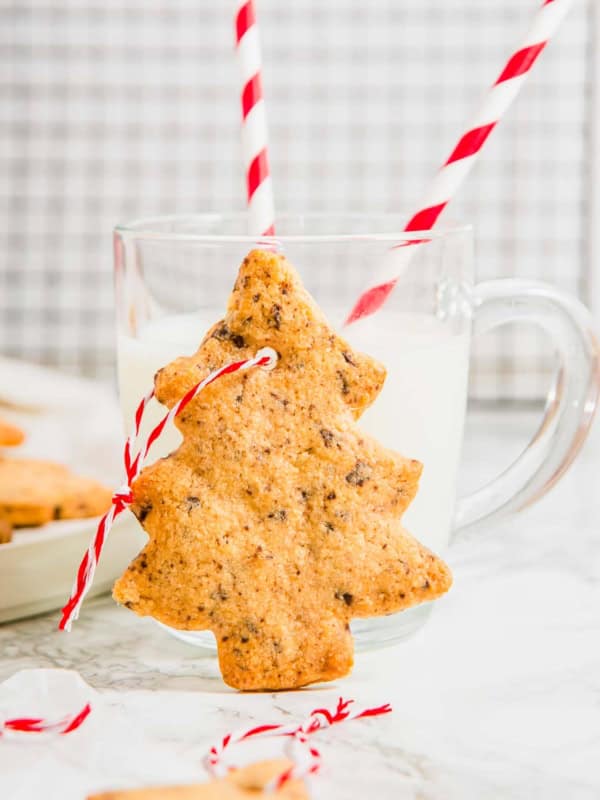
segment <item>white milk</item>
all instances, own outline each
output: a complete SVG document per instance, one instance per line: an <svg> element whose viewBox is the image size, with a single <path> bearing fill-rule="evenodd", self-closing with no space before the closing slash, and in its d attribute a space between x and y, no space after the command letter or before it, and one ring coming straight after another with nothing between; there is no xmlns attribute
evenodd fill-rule
<svg viewBox="0 0 600 800"><path fill-rule="evenodd" d="M388 375L383 389L373 406L362 416L359 425L386 446L423 463L424 469L418 494L403 518L405 526L433 550L443 550L448 540L453 511L466 403L470 341L468 334L453 335L445 325L433 317L422 314L380 314L346 329L343 334L353 346L379 359L387 367ZM207 328L220 316L204 313L176 316L148 323L141 331L138 339L120 337L118 347L119 380L122 408L128 429L139 401L152 387L154 374L161 367L178 356L194 353ZM151 453L151 458L166 454L178 445L180 437L176 429L165 433ZM147 412L146 430L164 414L165 410L154 402Z"/></svg>
<svg viewBox="0 0 600 800"><path fill-rule="evenodd" d="M144 324L137 339L119 335L117 345L119 394L126 430L130 432L139 401L153 388L154 376L159 369L178 357L194 353L208 328L221 317L216 312L213 319L208 313L185 314L163 318ZM153 459L166 455L177 447L181 441L180 433L172 426L165 430L148 455ZM168 411L153 399L145 411L142 432L147 434Z"/></svg>
<svg viewBox="0 0 600 800"><path fill-rule="evenodd" d="M360 419L359 425L386 446L407 457L419 459L424 465L418 493L403 517L403 525L421 541L435 551L443 551L449 537L456 496L456 487L466 408L470 343L470 333L452 334L448 327L433 316L407 313L391 315L381 312L348 328L343 334L354 347L375 357L387 367L388 374L380 395Z"/></svg>

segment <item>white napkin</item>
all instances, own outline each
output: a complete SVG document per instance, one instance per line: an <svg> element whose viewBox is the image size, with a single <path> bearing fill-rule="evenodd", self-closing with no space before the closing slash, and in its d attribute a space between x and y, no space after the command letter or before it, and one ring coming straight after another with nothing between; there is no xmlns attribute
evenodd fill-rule
<svg viewBox="0 0 600 800"><path fill-rule="evenodd" d="M0 797L4 800L82 800L88 795L111 789L130 788L152 785L205 782L207 777L201 763L203 752L192 760L171 743L157 741L147 736L141 719L117 701L110 702L84 682L77 672L64 670L38 669L18 672L0 685L0 721L20 717L42 717L51 721L79 712L88 701L93 709L80 728L66 735L48 734L12 734L0 736Z"/></svg>
<svg viewBox="0 0 600 800"><path fill-rule="evenodd" d="M80 474L101 480L109 485L118 483L122 473L122 454L124 431L115 391L109 385L64 374L48 368L11 359L0 357L0 416L22 428L26 434L26 441L18 448L6 448L5 455L52 460L66 464Z"/></svg>

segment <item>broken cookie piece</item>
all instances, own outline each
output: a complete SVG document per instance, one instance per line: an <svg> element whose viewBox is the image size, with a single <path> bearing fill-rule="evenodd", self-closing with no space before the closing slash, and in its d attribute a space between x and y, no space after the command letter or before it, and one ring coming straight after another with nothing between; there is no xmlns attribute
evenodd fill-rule
<svg viewBox="0 0 600 800"><path fill-rule="evenodd" d="M310 800L303 782L298 780L290 780L276 791L267 793L265 790L269 784L291 766L291 762L281 759L254 763L241 768L232 770L225 778L213 780L208 783L186 786L176 786L107 792L88 797L88 800L258 800L262 798L276 798L280 800Z"/></svg>

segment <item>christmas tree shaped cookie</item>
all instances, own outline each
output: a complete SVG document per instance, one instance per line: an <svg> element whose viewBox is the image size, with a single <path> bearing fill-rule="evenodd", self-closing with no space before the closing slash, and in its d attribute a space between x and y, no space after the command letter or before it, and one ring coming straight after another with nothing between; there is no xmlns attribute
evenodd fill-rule
<svg viewBox="0 0 600 800"><path fill-rule="evenodd" d="M344 676L352 667L353 645L348 625L352 618L386 615L438 597L451 586L448 567L402 528L401 517L416 492L422 464L394 453L360 430L355 422L377 396L385 379L385 369L370 357L357 352L333 331L284 256L255 250L243 261L224 319L212 327L193 356L179 358L160 371L155 378L156 398L169 408L211 371L231 361L252 356L267 345L280 355L275 369L232 373L205 389L176 419L184 440L177 451L145 469L133 485L133 510L149 535L149 543L114 586L114 598L141 615L149 615L180 630L210 630L215 634L223 679L238 689L284 689Z"/></svg>

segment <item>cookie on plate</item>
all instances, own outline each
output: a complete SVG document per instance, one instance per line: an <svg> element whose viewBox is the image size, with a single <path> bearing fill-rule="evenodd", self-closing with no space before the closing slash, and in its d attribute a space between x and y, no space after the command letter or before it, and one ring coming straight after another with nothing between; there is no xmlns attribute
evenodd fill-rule
<svg viewBox="0 0 600 800"><path fill-rule="evenodd" d="M163 787L109 792L91 796L87 800L246 800L273 797L282 800L310 800L303 781L291 780L286 783L277 791L268 793L264 791L268 783L276 778L290 766L290 762L282 759L277 760L258 762L239 769L232 770L225 778L207 783L188 786Z"/></svg>
<svg viewBox="0 0 600 800"><path fill-rule="evenodd" d="M0 544L4 544L9 543L12 539L12 527L8 520L0 516Z"/></svg>
<svg viewBox="0 0 600 800"><path fill-rule="evenodd" d="M66 466L52 462L27 459L5 458L0 460L0 516L14 527L40 526L52 520L81 518L98 516L107 510L111 501L111 491L96 481L74 475Z"/></svg>
<svg viewBox="0 0 600 800"><path fill-rule="evenodd" d="M386 615L438 597L450 587L451 574L444 562L415 540L401 525L401 517L416 492L422 464L387 449L356 426L356 420L375 400L385 381L385 367L354 349L334 331L302 285L296 272L282 255L253 250L243 262L224 319L211 328L193 356L176 359L155 376L156 398L170 409L192 387L217 367L252 356L267 345L280 354L275 369L233 373L206 388L175 421L184 438L178 450L145 469L133 486L133 509L151 539L114 587L114 598L140 615L150 615L172 627L187 630L212 630L216 636L222 677L230 686L247 690L288 689L347 675L353 663L353 644L349 626L351 618Z"/></svg>
<svg viewBox="0 0 600 800"><path fill-rule="evenodd" d="M0 418L0 446L16 446L20 444L24 441L25 435L21 429L14 425Z"/></svg>

